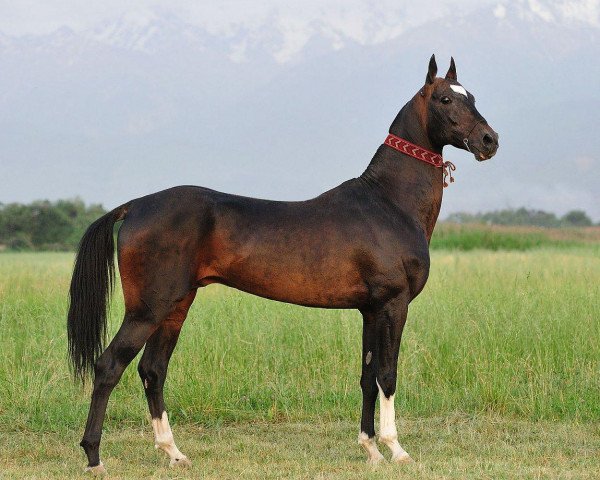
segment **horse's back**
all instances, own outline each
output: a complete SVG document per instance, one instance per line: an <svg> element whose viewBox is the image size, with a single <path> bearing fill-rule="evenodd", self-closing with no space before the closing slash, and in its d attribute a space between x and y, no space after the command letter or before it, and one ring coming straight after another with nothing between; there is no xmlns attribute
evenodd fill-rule
<svg viewBox="0 0 600 480"><path fill-rule="evenodd" d="M421 233L400 213L386 211L386 205L377 203L370 194L351 182L346 183L311 200L295 202L265 200L228 194L200 187L186 186L176 187L137 199L131 202L119 235L119 262L126 298L130 303L142 297L161 297L157 301L166 305L184 296L193 288L214 283L221 283L268 298L305 305L344 308L358 308L374 294L383 295L407 287L409 280L405 266L416 258L421 263L423 242Z"/></svg>

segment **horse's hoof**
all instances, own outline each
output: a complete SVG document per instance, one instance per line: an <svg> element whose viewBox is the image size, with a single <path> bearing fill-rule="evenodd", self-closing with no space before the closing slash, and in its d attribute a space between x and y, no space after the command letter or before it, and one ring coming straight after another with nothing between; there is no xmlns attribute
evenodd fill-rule
<svg viewBox="0 0 600 480"><path fill-rule="evenodd" d="M401 464L405 464L414 463L414 460L405 452L402 453L402 454L395 456L392 457L391 460L394 463Z"/></svg>
<svg viewBox="0 0 600 480"><path fill-rule="evenodd" d="M170 467L173 468L187 468L191 467L192 463L191 462L188 458L184 456L184 457L177 459L171 459L170 463Z"/></svg>
<svg viewBox="0 0 600 480"><path fill-rule="evenodd" d="M90 474L95 477L101 477L106 476L107 472L101 461L98 466L90 466L86 467L84 471Z"/></svg>

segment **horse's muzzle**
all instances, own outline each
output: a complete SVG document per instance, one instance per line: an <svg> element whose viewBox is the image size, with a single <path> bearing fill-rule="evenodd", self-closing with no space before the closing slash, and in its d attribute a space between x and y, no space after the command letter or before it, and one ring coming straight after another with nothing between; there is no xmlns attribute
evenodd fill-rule
<svg viewBox="0 0 600 480"><path fill-rule="evenodd" d="M474 145L476 151L474 152L475 158L479 161L487 160L493 157L497 152L499 145L499 136L489 125L485 125L480 133L480 140L477 145Z"/></svg>

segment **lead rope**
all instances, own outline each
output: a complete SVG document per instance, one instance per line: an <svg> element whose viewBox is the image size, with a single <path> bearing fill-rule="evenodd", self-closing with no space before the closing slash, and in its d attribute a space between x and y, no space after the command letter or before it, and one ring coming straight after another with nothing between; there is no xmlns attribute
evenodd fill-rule
<svg viewBox="0 0 600 480"><path fill-rule="evenodd" d="M452 174L452 172L456 170L456 169L455 165L451 162L449 161L445 161L442 166L443 166L443 184L444 188L448 187L450 183L454 183L454 178ZM445 181L448 176L449 178L449 183Z"/></svg>

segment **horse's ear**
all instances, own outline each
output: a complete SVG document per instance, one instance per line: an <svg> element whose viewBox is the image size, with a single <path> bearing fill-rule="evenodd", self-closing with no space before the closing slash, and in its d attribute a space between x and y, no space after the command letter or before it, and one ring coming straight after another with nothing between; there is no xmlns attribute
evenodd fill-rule
<svg viewBox="0 0 600 480"><path fill-rule="evenodd" d="M432 55L429 62L428 71L426 78L426 84L433 84L435 78L437 73L437 65L435 59L435 55Z"/></svg>
<svg viewBox="0 0 600 480"><path fill-rule="evenodd" d="M457 77L455 61L454 60L452 56L449 69L445 77L446 79L450 80L457 81Z"/></svg>

